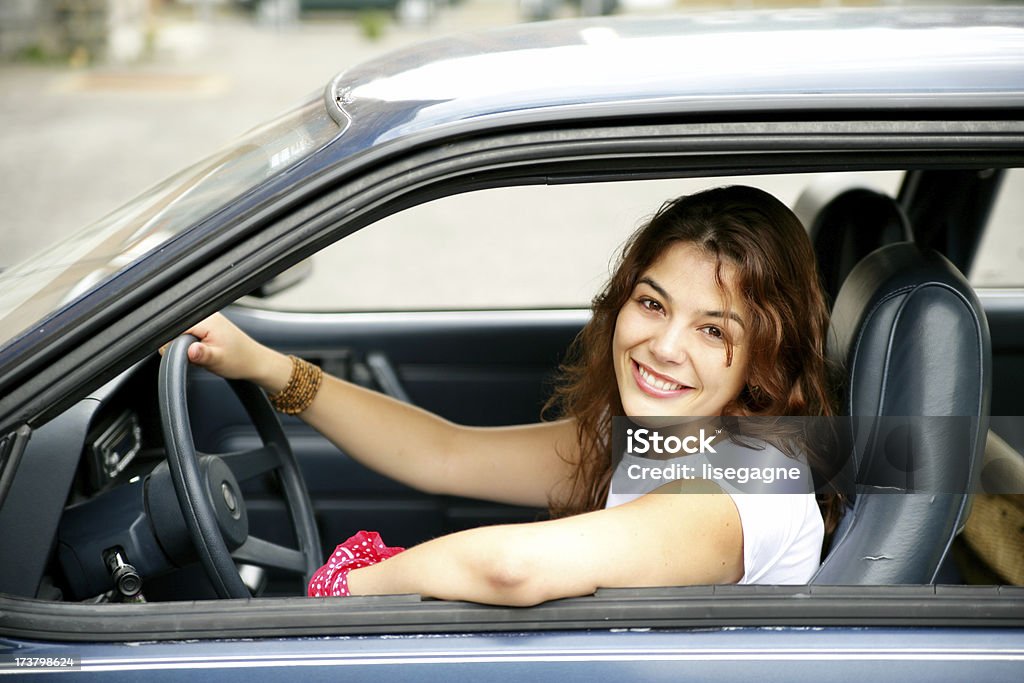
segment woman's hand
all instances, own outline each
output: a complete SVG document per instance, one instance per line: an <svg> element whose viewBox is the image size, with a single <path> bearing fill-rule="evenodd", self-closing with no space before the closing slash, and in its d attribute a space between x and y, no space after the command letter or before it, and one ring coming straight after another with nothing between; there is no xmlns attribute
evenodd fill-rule
<svg viewBox="0 0 1024 683"><path fill-rule="evenodd" d="M194 335L199 340L189 346L187 355L190 362L227 379L239 379L253 381L271 393L279 391L287 384L291 371L291 362L287 357L258 343L218 312L193 326L185 333Z"/></svg>

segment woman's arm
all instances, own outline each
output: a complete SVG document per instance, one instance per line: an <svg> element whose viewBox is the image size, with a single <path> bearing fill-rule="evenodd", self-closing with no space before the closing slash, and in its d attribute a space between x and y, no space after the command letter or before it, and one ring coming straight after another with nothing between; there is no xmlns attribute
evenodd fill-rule
<svg viewBox="0 0 1024 683"><path fill-rule="evenodd" d="M549 496L560 500L566 493L572 458L577 456L575 422L568 420L513 427L474 428L457 425L424 410L334 377L325 376L317 396L300 417L349 455L374 470L417 489L432 493L475 497L500 502L541 507L549 505ZM269 393L276 393L287 385L293 367L287 356L254 341L222 315L215 315L188 330L200 339L188 349L189 360L224 377L254 381Z"/></svg>
<svg viewBox="0 0 1024 683"><path fill-rule="evenodd" d="M416 593L437 598L526 607L551 599L591 594L600 587L630 587L733 583L743 577L743 540L739 514L731 498L715 488L719 493L653 493L614 508L546 522L476 528L429 541L373 566L350 571L347 583L352 594Z"/></svg>
<svg viewBox="0 0 1024 683"><path fill-rule="evenodd" d="M498 428L474 428L457 425L419 408L333 377L326 377L317 397L301 417L349 455L382 474L429 493L474 497L506 503L547 507L550 496L563 495L561 489L568 481L569 467L559 454L572 454L576 443L575 424L567 420L557 422Z"/></svg>

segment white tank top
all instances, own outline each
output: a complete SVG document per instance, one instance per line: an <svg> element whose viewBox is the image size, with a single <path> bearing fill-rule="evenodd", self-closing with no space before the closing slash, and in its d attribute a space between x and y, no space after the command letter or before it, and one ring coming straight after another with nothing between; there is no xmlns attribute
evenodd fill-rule
<svg viewBox="0 0 1024 683"><path fill-rule="evenodd" d="M635 500L671 480L699 478L714 481L732 498L740 517L743 536L744 576L737 583L777 585L807 584L819 566L824 533L824 524L813 492L814 488L809 468L801 459L790 458L769 443L753 441L753 447L727 442L716 442L716 455L693 454L662 460L654 460L628 454L624 455L614 471L606 505L607 509Z"/></svg>

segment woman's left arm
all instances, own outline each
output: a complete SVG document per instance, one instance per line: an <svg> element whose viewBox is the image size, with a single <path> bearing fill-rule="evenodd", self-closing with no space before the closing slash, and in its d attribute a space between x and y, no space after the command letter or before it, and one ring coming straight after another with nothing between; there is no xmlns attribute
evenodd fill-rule
<svg viewBox="0 0 1024 683"><path fill-rule="evenodd" d="M427 541L381 563L349 572L348 583L352 595L413 593L445 599L524 607L557 598L587 595L602 587L631 587L734 583L743 577L743 540L739 514L730 497L711 485L717 493L652 493L618 507L550 521L476 528Z"/></svg>

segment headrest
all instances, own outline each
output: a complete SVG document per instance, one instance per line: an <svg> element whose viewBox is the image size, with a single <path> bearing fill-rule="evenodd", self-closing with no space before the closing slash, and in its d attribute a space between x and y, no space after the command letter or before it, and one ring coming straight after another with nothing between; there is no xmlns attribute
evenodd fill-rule
<svg viewBox="0 0 1024 683"><path fill-rule="evenodd" d="M867 188L853 188L844 190L826 199L825 194L801 197L802 213L809 216L807 228L817 257L824 289L830 301L834 301L843 282L855 265L864 257L877 248L889 244L912 240L910 224L905 214L895 199L885 194Z"/></svg>

